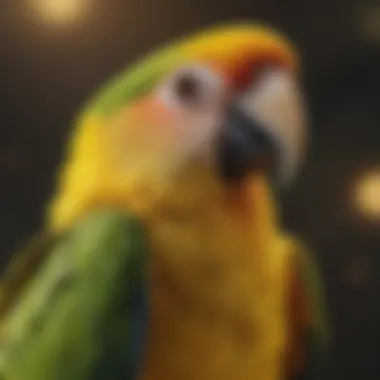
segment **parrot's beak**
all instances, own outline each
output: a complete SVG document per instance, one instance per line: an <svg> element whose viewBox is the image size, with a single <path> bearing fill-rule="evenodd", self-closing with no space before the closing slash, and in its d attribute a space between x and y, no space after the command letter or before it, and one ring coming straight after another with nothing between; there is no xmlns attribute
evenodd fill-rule
<svg viewBox="0 0 380 380"><path fill-rule="evenodd" d="M264 73L259 81L255 82L231 107L227 115L221 135L219 150L219 165L222 177L228 182L239 182L255 171L264 171L277 183L283 184L294 178L297 173L304 154L306 132L306 123L304 113L304 107L301 94L297 88L295 78L285 71L277 70Z"/></svg>
<svg viewBox="0 0 380 380"><path fill-rule="evenodd" d="M229 111L226 122L226 125L223 130L220 142L220 168L223 178L229 182L235 182L245 178L251 172L256 169L263 169L272 171L276 157L276 147L272 137L265 130L260 124L260 122L249 117L235 106Z"/></svg>

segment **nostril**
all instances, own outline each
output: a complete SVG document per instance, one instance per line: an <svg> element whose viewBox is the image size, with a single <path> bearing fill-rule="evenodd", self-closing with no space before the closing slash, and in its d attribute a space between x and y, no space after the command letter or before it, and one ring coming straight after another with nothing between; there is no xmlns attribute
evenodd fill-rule
<svg viewBox="0 0 380 380"><path fill-rule="evenodd" d="M268 73L274 70L279 69L273 63L265 62L256 67L252 75L254 82L258 82Z"/></svg>

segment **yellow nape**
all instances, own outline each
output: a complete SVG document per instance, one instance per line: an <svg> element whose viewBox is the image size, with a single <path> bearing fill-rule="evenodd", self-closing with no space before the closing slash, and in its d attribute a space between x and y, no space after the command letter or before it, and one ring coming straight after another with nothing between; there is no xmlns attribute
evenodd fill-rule
<svg viewBox="0 0 380 380"><path fill-rule="evenodd" d="M67 158L60 170L56 192L48 206L47 215L47 228L54 231L61 231L69 227L89 210L98 206L113 206L122 204L123 191L126 179L117 172L117 168L111 161L111 156L104 141L102 122L96 118L84 117L73 132L68 151Z"/></svg>

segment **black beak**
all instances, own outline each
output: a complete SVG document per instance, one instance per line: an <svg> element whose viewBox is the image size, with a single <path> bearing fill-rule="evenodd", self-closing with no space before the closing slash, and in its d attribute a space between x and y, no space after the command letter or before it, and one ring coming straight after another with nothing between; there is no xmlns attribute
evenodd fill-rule
<svg viewBox="0 0 380 380"><path fill-rule="evenodd" d="M276 162L276 148L273 136L268 133L266 128L257 121L245 115L244 112L239 110L236 107L231 109L227 115L226 123L220 138L219 153L219 165L220 173L223 179L230 183L239 182L244 179L251 173L258 170L264 170L273 175L275 160Z"/></svg>

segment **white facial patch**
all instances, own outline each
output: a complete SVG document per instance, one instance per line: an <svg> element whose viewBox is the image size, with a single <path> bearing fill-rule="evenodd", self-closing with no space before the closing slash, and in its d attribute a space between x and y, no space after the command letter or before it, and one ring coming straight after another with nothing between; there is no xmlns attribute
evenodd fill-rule
<svg viewBox="0 0 380 380"><path fill-rule="evenodd" d="M210 110L194 116L189 119L189 124L184 133L182 143L183 143L182 150L184 157L190 158L196 156L201 156L206 159L212 157L212 150L215 145L215 141L222 121L221 114Z"/></svg>
<svg viewBox="0 0 380 380"><path fill-rule="evenodd" d="M164 103L173 113L174 122L170 129L173 136L176 142L173 163L181 165L189 159L202 156L206 159L211 159L212 155L212 151L219 127L223 124L221 118L224 101L228 92L227 86L223 78L216 72L210 68L201 64L194 63L181 68L160 85L157 91L157 95L160 101Z"/></svg>

